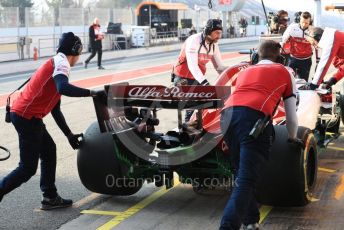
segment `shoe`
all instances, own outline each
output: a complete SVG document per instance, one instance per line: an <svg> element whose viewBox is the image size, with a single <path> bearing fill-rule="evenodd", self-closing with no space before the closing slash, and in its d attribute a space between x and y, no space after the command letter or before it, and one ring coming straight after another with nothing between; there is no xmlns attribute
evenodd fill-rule
<svg viewBox="0 0 344 230"><path fill-rule="evenodd" d="M259 224L257 223L253 224L245 225L243 227L243 230L259 230L260 228Z"/></svg>
<svg viewBox="0 0 344 230"><path fill-rule="evenodd" d="M42 204L41 209L42 210L49 210L59 208L63 208L72 206L73 202L73 201L68 199L64 199L59 196L59 195L55 198L51 198L43 197L43 199L41 203Z"/></svg>
<svg viewBox="0 0 344 230"><path fill-rule="evenodd" d="M102 66L99 66L98 68L99 70L103 70L106 69Z"/></svg>
<svg viewBox="0 0 344 230"><path fill-rule="evenodd" d="M88 63L85 61L82 63L84 64L84 68L87 69L87 67Z"/></svg>
<svg viewBox="0 0 344 230"><path fill-rule="evenodd" d="M2 200L4 195L1 189L0 190L0 203Z"/></svg>

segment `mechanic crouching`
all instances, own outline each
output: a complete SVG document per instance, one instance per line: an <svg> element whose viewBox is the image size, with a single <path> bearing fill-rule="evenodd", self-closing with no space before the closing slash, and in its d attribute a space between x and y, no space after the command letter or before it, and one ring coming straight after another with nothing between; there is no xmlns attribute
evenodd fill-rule
<svg viewBox="0 0 344 230"><path fill-rule="evenodd" d="M192 35L186 39L178 58L177 63L174 65L172 75L172 81L176 85L209 85L209 83L205 76L206 70L206 64L211 60L215 68L219 74L228 67L224 66L219 48L218 41L222 35L222 21L218 19L209 19L203 31L203 32ZM185 122L188 122L193 112L192 110L187 110L185 117Z"/></svg>
<svg viewBox="0 0 344 230"><path fill-rule="evenodd" d="M271 118L281 99L283 98L286 115L287 127L289 139L285 141L302 144L301 140L297 139L297 131L298 123L296 113L296 90L294 78L292 70L280 64L274 62L278 60L280 53L280 45L274 41L268 40L261 44L258 51L260 61L256 64L240 72L238 76L235 90L226 102L223 110L221 114L221 127L225 142L229 147L231 155L231 162L234 169L235 181L233 190L229 200L225 208L221 222L220 230L238 230L244 223L244 229L259 229L259 224L260 214L254 193L257 181L267 163L274 136L274 132Z"/></svg>
<svg viewBox="0 0 344 230"><path fill-rule="evenodd" d="M309 36L308 38L311 43L318 47L322 50L320 60L310 86L310 88L314 90L322 83L322 88L329 89L344 77L344 32L336 29L330 28L325 28L325 30L319 27L312 27L309 32ZM331 62L337 70L331 78L324 82L323 81L331 65Z"/></svg>
<svg viewBox="0 0 344 230"><path fill-rule="evenodd" d="M73 202L70 200L61 198L58 193L55 185L56 163L56 145L46 128L43 119L47 114L51 112L53 118L68 140L73 149L77 149L81 146L80 134L76 135L71 132L60 109L61 99L61 95L72 97L83 97L100 95L105 93L91 91L87 89L77 87L69 84L70 68L75 65L79 59L83 47L80 38L70 32L63 34L60 40L56 55L45 62L33 75L25 88L14 102L11 109L10 118L18 134L19 139L20 159L18 167L0 181L0 202L2 197L29 180L36 172L40 158L41 162L41 168L40 187L43 193L43 196L41 209L46 210L71 206Z"/></svg>

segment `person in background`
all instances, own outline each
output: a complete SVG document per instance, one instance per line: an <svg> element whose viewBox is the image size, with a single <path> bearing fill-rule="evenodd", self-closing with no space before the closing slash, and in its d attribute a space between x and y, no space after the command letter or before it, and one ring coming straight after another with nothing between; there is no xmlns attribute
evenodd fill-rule
<svg viewBox="0 0 344 230"><path fill-rule="evenodd" d="M190 36L197 33L197 31L194 26L192 26L189 32L189 36Z"/></svg>
<svg viewBox="0 0 344 230"><path fill-rule="evenodd" d="M104 91L95 92L91 90L77 87L69 83L70 73L71 67L77 63L81 54L83 47L80 38L71 32L62 34L56 55L48 60L36 71L11 107L10 114L11 121L17 131L19 139L20 159L18 167L0 181L0 202L5 194L7 194L29 180L36 172L40 158L41 165L40 187L43 194L42 205L41 210L47 210L71 206L73 202L68 199L64 199L57 193L57 189L55 185L56 165L57 161L56 152L56 145L46 128L43 118L50 113L58 126L67 138L70 144L73 149L79 149L82 143L80 139L83 134L74 134L70 129L65 120L60 108L62 95L73 97L77 97L100 96L103 100L106 96Z"/></svg>
<svg viewBox="0 0 344 230"><path fill-rule="evenodd" d="M270 26L270 30L271 34L279 34L283 35L288 26L289 19L288 12L284 10L279 10L276 15L271 12L269 15Z"/></svg>
<svg viewBox="0 0 344 230"><path fill-rule="evenodd" d="M298 76L299 78L304 79L307 83L309 76L310 71L312 64L312 59L313 51L311 43L307 39L308 29L312 22L312 18L310 12L303 12L300 17L300 22L291 24L287 29L283 35L281 45L283 47L285 43L290 42L290 55L288 63L288 66L292 68Z"/></svg>
<svg viewBox="0 0 344 230"><path fill-rule="evenodd" d="M294 16L294 23L298 23L296 24L300 23L300 19L302 12L303 11L299 11L295 13Z"/></svg>
<svg viewBox="0 0 344 230"><path fill-rule="evenodd" d="M229 35L229 38L234 38L235 33L235 29L233 25L231 24L227 30L227 34Z"/></svg>
<svg viewBox="0 0 344 230"><path fill-rule="evenodd" d="M95 18L92 25L89 28L89 40L91 48L91 54L84 62L84 66L86 69L88 65L92 58L95 57L96 53L98 54L98 58L97 63L99 71L100 70L106 69L101 65L102 59L102 41L104 38L104 34L101 32L98 18Z"/></svg>
<svg viewBox="0 0 344 230"><path fill-rule="evenodd" d="M247 33L247 28L248 24L247 20L243 17L242 17L239 22L240 28L240 36L242 37L246 37Z"/></svg>

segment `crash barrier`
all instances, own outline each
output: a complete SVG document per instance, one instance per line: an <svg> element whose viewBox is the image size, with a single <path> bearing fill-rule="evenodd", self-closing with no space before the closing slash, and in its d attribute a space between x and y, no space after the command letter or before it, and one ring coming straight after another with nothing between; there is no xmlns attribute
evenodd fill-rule
<svg viewBox="0 0 344 230"><path fill-rule="evenodd" d="M72 7L68 3L60 5L63 8L52 8L46 9L41 5L21 10L17 7L6 7L0 8L0 43L5 42L16 43L19 37L27 37L34 38L30 48L26 45L17 49L14 44L11 45L10 54L6 54L0 55L0 61L4 61L17 60L21 58L33 58L33 48L37 46L37 52L39 57L44 57L54 55L58 40L53 38L58 37L65 32L72 31L79 36L81 34L85 36L85 41L88 41L88 28L95 17L99 18L101 26L102 32L106 32L108 23L121 23L120 33L126 36L127 43L123 40L107 41L107 38L103 42L104 50L121 50L130 48L131 44L130 37L130 32L131 28L138 24L137 20L137 16L133 7L127 7L119 8L119 5L115 4L116 8ZM192 24L197 30L201 30L203 24L209 18L215 18L219 16L218 12L205 9L194 10L189 8L187 11L183 10L178 10L178 23L183 19L191 20ZM149 43L156 44L167 44L177 42L178 39L166 33L159 34L151 32L148 36ZM84 51L87 51L88 42L84 42ZM148 47L148 42L144 42L144 47ZM137 47L143 47L139 44L135 43ZM38 46L38 39L41 39ZM2 53L0 48L0 54Z"/></svg>
<svg viewBox="0 0 344 230"><path fill-rule="evenodd" d="M103 49L108 50L120 50L129 49L130 47L129 37L125 36L127 35L119 34L105 34L105 38L103 41Z"/></svg>
<svg viewBox="0 0 344 230"><path fill-rule="evenodd" d="M6 54L17 53L18 51L18 43L16 42L13 42L9 43L0 43L0 54Z"/></svg>
<svg viewBox="0 0 344 230"><path fill-rule="evenodd" d="M10 156L11 155L10 151L6 148L2 146L0 146L0 161L2 161L7 160Z"/></svg>
<svg viewBox="0 0 344 230"><path fill-rule="evenodd" d="M38 41L38 57L46 56L47 54L48 52L50 56L53 52L54 54L57 47L58 42L58 38L54 38L55 37L51 38L39 38ZM48 50L50 51L47 51Z"/></svg>
<svg viewBox="0 0 344 230"><path fill-rule="evenodd" d="M102 42L103 50L119 50L126 49L130 48L128 39L129 38L124 35L120 34L105 34L105 38ZM39 38L37 41L38 56L40 57L49 56L55 54L58 44L59 40L59 36L55 35L50 35L53 37L47 38ZM82 41L83 45L83 52L91 52L91 48L89 44L89 37L86 35L80 35L76 35L79 36Z"/></svg>
<svg viewBox="0 0 344 230"><path fill-rule="evenodd" d="M25 58L25 54L27 54L29 58L30 54L30 46L32 42L32 39L28 37L18 37L16 42L8 42L0 43L0 55L2 55L5 57L9 56L13 56L13 58L19 59L23 60Z"/></svg>
<svg viewBox="0 0 344 230"><path fill-rule="evenodd" d="M178 42L184 40L179 36L177 35L181 34L177 31L167 31L165 32L157 32L155 37L152 37L151 41L152 45L164 45Z"/></svg>

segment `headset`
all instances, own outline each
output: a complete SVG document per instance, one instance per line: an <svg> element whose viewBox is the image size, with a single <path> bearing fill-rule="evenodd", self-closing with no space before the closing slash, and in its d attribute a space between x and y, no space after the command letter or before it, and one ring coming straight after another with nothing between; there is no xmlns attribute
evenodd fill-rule
<svg viewBox="0 0 344 230"><path fill-rule="evenodd" d="M61 39L60 37L58 52L62 46L63 48L63 44L66 40L70 39L70 36L73 36L74 43L71 49L70 50L70 55L75 56L79 56L81 54L83 47L82 43L79 37L75 35L71 32L67 33L63 33Z"/></svg>
<svg viewBox="0 0 344 230"><path fill-rule="evenodd" d="M78 56L81 55L83 47L82 43L79 37L74 35L75 42L71 50L71 54L74 56Z"/></svg>
<svg viewBox="0 0 344 230"><path fill-rule="evenodd" d="M206 36L210 35L213 30L217 28L217 29L222 30L222 20L218 19L211 19L209 20L208 20L207 24L204 29L204 33Z"/></svg>

